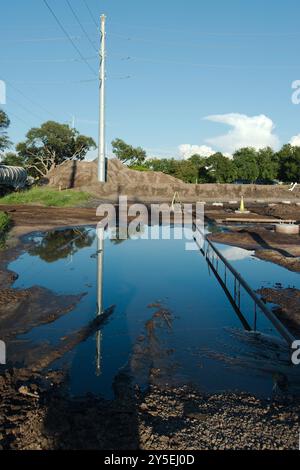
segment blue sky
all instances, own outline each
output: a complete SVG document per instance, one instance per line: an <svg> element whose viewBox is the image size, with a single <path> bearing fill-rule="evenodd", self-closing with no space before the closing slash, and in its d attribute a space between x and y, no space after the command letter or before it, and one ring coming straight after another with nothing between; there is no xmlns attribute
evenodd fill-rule
<svg viewBox="0 0 300 470"><path fill-rule="evenodd" d="M231 153L236 145L252 143L257 146L269 144L277 147L300 134L300 105L291 104L292 82L300 78L299 46L300 30L299 26L300 0L184 0L125 0L69 0L80 19L93 44L84 35L65 0L47 0L49 4L93 69L97 70L98 60L94 45L98 48L99 34L94 22L104 12L107 16L107 143L117 136L134 145L141 145L153 156L180 156L179 147L186 143L180 154L188 157L190 145L203 146ZM76 126L80 131L97 139L98 99L97 78L82 60L66 38L42 0L6 0L1 2L0 55L0 79L7 81L7 103L4 108L11 118L10 136L14 142L22 141L27 130L49 119L70 123L73 114L76 118Z"/></svg>

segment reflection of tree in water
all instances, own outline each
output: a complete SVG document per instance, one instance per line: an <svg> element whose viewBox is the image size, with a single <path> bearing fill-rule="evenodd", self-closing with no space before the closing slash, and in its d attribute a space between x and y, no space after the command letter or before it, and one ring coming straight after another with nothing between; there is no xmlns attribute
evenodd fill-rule
<svg viewBox="0 0 300 470"><path fill-rule="evenodd" d="M116 245L121 243L125 241L129 238L136 237L134 238L140 237L144 234L146 230L146 226L143 224L138 224L138 226L133 228L133 227L128 226L124 227L120 226L111 229L111 242Z"/></svg>
<svg viewBox="0 0 300 470"><path fill-rule="evenodd" d="M91 246L96 236L95 232L90 229L82 228L70 228L70 229L51 231L42 237L40 241L29 249L28 251L31 256L39 256L44 261L49 263L54 262L60 259L68 258L69 256L73 255L81 249L87 247Z"/></svg>

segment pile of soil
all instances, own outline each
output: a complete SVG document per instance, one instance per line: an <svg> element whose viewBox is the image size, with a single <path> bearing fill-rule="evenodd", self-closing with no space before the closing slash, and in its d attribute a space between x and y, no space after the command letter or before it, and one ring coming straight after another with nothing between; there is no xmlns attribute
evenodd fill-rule
<svg viewBox="0 0 300 470"><path fill-rule="evenodd" d="M242 194L248 201L256 201L262 199L270 201L299 200L298 192L291 193L288 186L239 185L227 184L187 184L182 181L171 176L160 172L131 170L117 159L113 158L107 161L107 183L103 184L99 183L97 177L97 162L77 161L67 161L49 173L47 179L49 185L56 188L67 189L73 188L88 191L97 198L113 201L117 201L119 194L125 194L132 202L148 202L171 201L175 192L178 192L182 202L211 201L222 201L239 200Z"/></svg>
<svg viewBox="0 0 300 470"><path fill-rule="evenodd" d="M107 164L107 183L103 184L98 182L97 169L97 161L87 162L68 161L51 171L48 175L49 185L57 188L66 189L74 188L89 192L97 197L111 200L115 200L119 194L127 194L130 198L135 200L143 195L146 199L153 196L160 199L167 195L169 201L171 201L175 191L179 191L186 196L193 193L192 188L187 184L173 177L160 172L145 172L133 170L124 165L117 159L110 159Z"/></svg>

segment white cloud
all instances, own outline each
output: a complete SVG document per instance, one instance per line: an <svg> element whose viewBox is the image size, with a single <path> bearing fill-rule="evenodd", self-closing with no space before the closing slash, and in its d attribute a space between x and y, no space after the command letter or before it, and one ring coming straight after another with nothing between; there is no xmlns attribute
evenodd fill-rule
<svg viewBox="0 0 300 470"><path fill-rule="evenodd" d="M183 144L179 146L179 151L181 156L185 159L187 159L196 154L198 154L204 157L208 157L214 154L215 152L212 148L205 145L199 145Z"/></svg>
<svg viewBox="0 0 300 470"><path fill-rule="evenodd" d="M234 153L237 149L248 146L258 149L269 146L276 149L280 146L279 138L273 132L275 127L273 121L265 115L249 116L243 114L233 113L207 116L205 119L212 122L227 124L233 128L225 134L212 138L206 140L207 143L216 147L222 152L230 154Z"/></svg>
<svg viewBox="0 0 300 470"><path fill-rule="evenodd" d="M290 141L290 144L293 146L300 146L300 134L297 135L292 137Z"/></svg>
<svg viewBox="0 0 300 470"><path fill-rule="evenodd" d="M251 251L236 247L230 247L232 248L227 248L221 251L223 255L227 260L232 261L236 261L245 259L249 258L255 254L255 251Z"/></svg>

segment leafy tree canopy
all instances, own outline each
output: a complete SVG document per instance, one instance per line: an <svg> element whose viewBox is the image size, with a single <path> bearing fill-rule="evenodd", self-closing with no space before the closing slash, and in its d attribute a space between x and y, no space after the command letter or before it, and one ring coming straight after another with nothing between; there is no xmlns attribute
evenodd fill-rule
<svg viewBox="0 0 300 470"><path fill-rule="evenodd" d="M164 158L162 159L154 158L156 159L149 159L145 162L145 166L149 169L153 171L162 172L171 175L175 175L176 171L176 162L173 158L171 159Z"/></svg>
<svg viewBox="0 0 300 470"><path fill-rule="evenodd" d="M279 161L279 176L283 181L292 182L300 182L300 147L293 146L289 144L283 146L281 150L277 153L277 157Z"/></svg>
<svg viewBox="0 0 300 470"><path fill-rule="evenodd" d="M237 179L248 180L254 183L258 179L259 175L259 168L257 162L257 153L255 149L251 147L245 147L235 152L233 156L233 161L236 168L237 174Z"/></svg>
<svg viewBox="0 0 300 470"><path fill-rule="evenodd" d="M211 156L206 159L206 166L202 170L202 174L207 182L224 183L230 183L236 179L237 172L235 166L231 160L223 155L222 153L218 152Z"/></svg>
<svg viewBox="0 0 300 470"><path fill-rule="evenodd" d="M5 165L12 166L17 166L21 167L24 166L24 160L21 156L14 152L6 152L3 157L1 163Z"/></svg>
<svg viewBox="0 0 300 470"><path fill-rule="evenodd" d="M112 147L114 155L120 160L124 163L131 165L139 165L143 163L146 159L147 155L145 150L140 147L135 148L132 146L126 143L121 139L118 138L112 141Z"/></svg>
<svg viewBox="0 0 300 470"><path fill-rule="evenodd" d="M279 159L277 154L274 154L273 150L269 147L261 149L257 152L257 163L259 174L258 179L270 181L275 179L278 177L279 165Z"/></svg>
<svg viewBox="0 0 300 470"><path fill-rule="evenodd" d="M10 146L11 144L6 131L10 124L10 121L7 115L4 111L0 109L0 152L1 152Z"/></svg>
<svg viewBox="0 0 300 470"><path fill-rule="evenodd" d="M56 166L67 160L83 160L87 153L92 148L97 148L93 138L80 135L78 131L65 124L61 124L54 121L47 121L38 128L33 128L27 133L25 141L18 144L16 148L19 154L24 160L25 164L35 176L46 176L49 171Z"/></svg>

